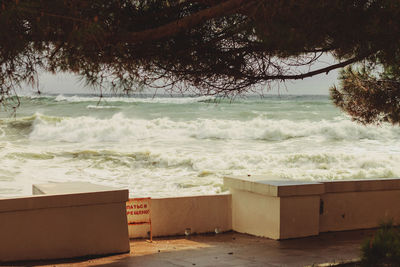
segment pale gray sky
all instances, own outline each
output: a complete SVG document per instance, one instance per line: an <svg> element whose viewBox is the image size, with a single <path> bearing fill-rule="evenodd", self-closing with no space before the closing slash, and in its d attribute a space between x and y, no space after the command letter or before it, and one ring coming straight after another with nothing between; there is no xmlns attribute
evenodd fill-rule
<svg viewBox="0 0 400 267"><path fill-rule="evenodd" d="M338 71L337 70L329 72L328 74L322 74L302 80L294 81L288 81L284 83L275 83L272 90L267 94L286 94L301 95L308 94L325 95L329 94L329 87L337 83ZM82 81L80 81L78 77L72 74L64 73L56 74L44 73L39 76L39 85L40 91L44 94L68 94L97 93L91 88L85 88ZM335 62L331 56L326 56L314 67L318 68L324 67ZM25 86L22 91L25 92L34 91L26 86Z"/></svg>

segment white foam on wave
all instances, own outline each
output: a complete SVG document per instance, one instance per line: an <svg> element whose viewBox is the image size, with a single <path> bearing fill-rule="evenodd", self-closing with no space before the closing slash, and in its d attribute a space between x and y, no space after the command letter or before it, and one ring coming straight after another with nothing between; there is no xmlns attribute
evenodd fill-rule
<svg viewBox="0 0 400 267"><path fill-rule="evenodd" d="M364 127L343 118L320 122L279 120L261 116L248 121L221 119L211 119L173 120L169 118L147 119L130 118L122 113L117 113L111 117L102 119L88 116L74 117L53 117L36 114L32 117L17 119L23 121L28 121L30 126L21 128L29 130L29 145L25 142L10 142L0 150L0 164L13 173L3 177L14 177L2 187L9 189L23 187L27 184L51 181L62 181L81 180L118 187L128 187L135 195L152 196L173 196L218 193L222 192L222 176L233 175L259 174L276 179L331 180L400 177L400 130L395 127L386 126L378 127Z"/></svg>
<svg viewBox="0 0 400 267"><path fill-rule="evenodd" d="M21 179L28 184L40 182L82 180L117 187L128 187L134 195L158 197L221 193L222 176L229 175L263 175L277 179L311 180L315 181L353 179L398 177L400 173L400 154L378 153L343 153L339 151L329 152L306 151L297 153L272 153L262 148L258 150L230 146L219 146L213 150L212 146L198 145L189 150L178 150L172 146L151 146L139 144L128 144L108 150L97 149L87 150L82 150L82 144L76 144L66 147L48 147L32 148L16 147L7 149L8 153L3 150L0 162L11 170L16 171L16 182L9 186L18 188L22 186Z"/></svg>
<svg viewBox="0 0 400 267"><path fill-rule="evenodd" d="M306 120L291 116L276 116L277 112L259 107L254 111L250 106L228 107L220 105L221 109L214 114L207 110L206 118L197 112L176 116L176 112L184 112L182 106L145 106L143 111L138 104L126 110L123 104L111 102L106 104L119 107L112 117L108 112L85 111L86 116L73 117L77 112L64 113L61 109L56 111L43 109L44 114L61 114L57 117L37 113L28 117L1 120L0 127L5 133L0 139L0 165L4 167L0 172L0 196L15 193L30 194L30 184L54 181L70 181L79 180L117 187L129 188L133 195L160 197L219 193L223 191L222 177L226 175L260 174L274 179L331 180L395 177L400 176L400 128L384 125L379 127L359 125L331 110L321 110L323 116L300 116ZM74 111L75 107L91 109L97 106L98 98L58 96L58 101L72 101L89 102L69 107ZM242 111L251 112L251 116L236 116ZM49 107L57 108L52 95ZM154 113L147 117L149 109ZM171 117L149 118L167 115ZM116 113L121 108L125 113Z"/></svg>
<svg viewBox="0 0 400 267"><path fill-rule="evenodd" d="M380 127L372 126L363 126L342 118L341 120L335 121L326 121L326 120L314 122L310 121L300 121L276 120L256 118L250 121L232 121L202 120L199 124L198 130L193 134L195 137L205 139L209 138L222 139L236 139L240 140L247 139L273 141L280 141L294 138L315 137L321 137L332 140L349 140L371 139L387 140L400 137L400 129L390 126L384 126Z"/></svg>
<svg viewBox="0 0 400 267"><path fill-rule="evenodd" d="M275 120L263 118L257 118L247 121L216 119L200 119L184 121L175 121L168 118L160 118L151 120L128 118L120 112L110 118L102 119L85 116L55 120L43 119L41 115L36 117L30 137L34 140L55 140L71 142L96 142L111 141L116 142L128 140L139 140L155 138L165 139L186 138L192 138L200 140L206 139L237 140L282 141L294 139L306 139L349 142L361 140L368 140L372 143L376 141L382 141L387 142L400 140L400 129L392 126L370 126L366 127L344 119L332 121L321 121L317 122L303 121Z"/></svg>
<svg viewBox="0 0 400 267"><path fill-rule="evenodd" d="M53 99L57 102L63 102L61 101L72 102L105 102L103 103L112 102L137 103L143 103L166 104L188 104L206 101L210 101L216 98L211 96L189 97L147 97L143 98L139 97L106 97L102 98L94 96L79 96L77 95L73 96L69 96L59 95Z"/></svg>
<svg viewBox="0 0 400 267"><path fill-rule="evenodd" d="M138 124L144 124L141 122L133 123L133 121L126 118L119 112L110 119L99 119L92 117L86 117L66 118L58 122L54 123L44 120L39 117L34 121L34 128L29 136L31 140L55 140L69 142L77 142L81 143L90 142L103 142L112 141L116 142L126 140L127 138L138 140L144 138L152 138L152 133L145 127L138 127Z"/></svg>
<svg viewBox="0 0 400 267"><path fill-rule="evenodd" d="M88 104L87 109L118 109L118 107L116 106L110 106L94 105L89 105Z"/></svg>

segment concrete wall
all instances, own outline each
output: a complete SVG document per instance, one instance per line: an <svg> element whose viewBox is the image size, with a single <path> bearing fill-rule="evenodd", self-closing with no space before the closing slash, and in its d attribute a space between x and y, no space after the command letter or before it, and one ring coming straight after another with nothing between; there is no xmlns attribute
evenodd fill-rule
<svg viewBox="0 0 400 267"><path fill-rule="evenodd" d="M305 195L304 192L313 192L309 184L305 185L304 191L297 187L290 185L290 188L273 188L273 185L267 187L264 183L260 189L256 184L234 183L239 188L231 188L232 198L232 222L233 230L244 233L276 239L283 239L316 235L319 233L319 195ZM251 188L256 190L257 194L243 189Z"/></svg>
<svg viewBox="0 0 400 267"><path fill-rule="evenodd" d="M214 232L216 227L223 231L227 231L232 229L231 216L232 218L231 199L231 195L222 195L196 196L171 198L159 198L151 199L151 218L153 230L153 236L161 236L184 235L186 228L190 228L192 233L201 233ZM129 236L132 238L148 237L147 233L149 230L149 225L129 225Z"/></svg>
<svg viewBox="0 0 400 267"><path fill-rule="evenodd" d="M234 230L240 232L277 239L293 238L317 235L321 232L363 229L377 227L379 223L385 220L393 219L395 224L400 224L400 179L382 179L318 182L283 180L262 180L263 177L226 177L224 180L225 186L229 187L232 195L218 195L152 199L151 218L153 225L153 236L183 235L186 228L190 228L192 233L201 233L212 232L218 227L221 231ZM129 225L129 234L131 238L148 237L149 225Z"/></svg>
<svg viewBox="0 0 400 267"><path fill-rule="evenodd" d="M395 223L400 224L400 207L395 203L400 203L400 179L388 179L328 182L272 181L258 180L254 182L248 179L228 178L226 184L230 188L232 195L195 196L191 197L161 198L151 200L151 218L153 225L153 236L183 235L186 228L190 228L192 233L201 233L212 232L218 227L221 231L234 230L240 232L277 239L293 238L317 235L321 232L370 228L377 227L382 220L394 219ZM129 225L129 235L132 238L148 237L149 225Z"/></svg>
<svg viewBox="0 0 400 267"><path fill-rule="evenodd" d="M400 224L400 190L386 190L384 191L350 192L336 193L328 193L321 196L323 202L324 208L323 212L320 216L320 224L319 231L322 232L372 228L377 227L380 222L391 220L396 224Z"/></svg>
<svg viewBox="0 0 400 267"><path fill-rule="evenodd" d="M321 232L374 228L384 221L393 220L394 224L400 225L400 179L380 179L321 182L262 180L263 177L224 177L224 184L229 187L232 194L232 219L233 230L240 232L277 239L293 238L316 235Z"/></svg>
<svg viewBox="0 0 400 267"><path fill-rule="evenodd" d="M33 260L68 258L91 255L98 255L127 252L130 250L126 216L125 202L128 198L128 190L114 190L116 191L54 195L46 195L0 200L0 262L10 261Z"/></svg>
<svg viewBox="0 0 400 267"><path fill-rule="evenodd" d="M320 202L319 196L312 195L310 196L284 197L280 201L281 209L280 220L281 224L280 231L279 235L280 235L279 239L284 239L302 237L318 235L319 217L319 206Z"/></svg>
<svg viewBox="0 0 400 267"><path fill-rule="evenodd" d="M273 197L266 197L260 194L250 192L242 190L231 189L232 197L232 226L234 230L243 233L251 234L259 236L267 236L274 239L279 239L280 227L280 202L279 198Z"/></svg>
<svg viewBox="0 0 400 267"><path fill-rule="evenodd" d="M224 179L225 185L229 187L232 194L151 199L151 217L154 236L185 235L185 229L190 229L191 233L201 233L214 232L217 227L220 232L231 230L277 239L293 238L316 235L320 232L350 230L377 227L382 220L393 219L395 224L400 224L400 179L386 179L328 182L315 182L252 180L248 177ZM5 261L64 258L125 252L129 251L128 233L131 238L148 237L149 225L130 225L128 230L126 212L127 190L110 190L106 187L94 186L83 183L71 183L60 187L55 184L40 185L34 189L35 193L55 195L43 195L30 197L0 200L0 262ZM84 192L92 189L97 192Z"/></svg>

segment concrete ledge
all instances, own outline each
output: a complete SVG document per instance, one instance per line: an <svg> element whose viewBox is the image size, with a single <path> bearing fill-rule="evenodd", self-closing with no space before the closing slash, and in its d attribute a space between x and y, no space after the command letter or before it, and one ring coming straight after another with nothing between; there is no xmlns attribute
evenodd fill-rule
<svg viewBox="0 0 400 267"><path fill-rule="evenodd" d="M323 182L325 187L325 192L328 193L352 192L378 191L395 190L400 190L400 179L390 178L392 179L373 179L357 180L337 181Z"/></svg>
<svg viewBox="0 0 400 267"><path fill-rule="evenodd" d="M95 192L90 192L90 187L87 183L80 193L55 195L44 195L21 198L0 200L0 262L9 261L36 260L54 259L128 252L130 250L127 223L125 203L128 199L128 190L115 190ZM64 184L60 183L55 186L61 189Z"/></svg>
<svg viewBox="0 0 400 267"><path fill-rule="evenodd" d="M46 194L44 195L61 194L68 194L85 193L96 192L96 193L100 192L121 191L129 191L127 190L116 190L113 188L106 186L99 185L86 182L65 182L59 183L53 182L55 183L40 184L36 184L32 185L32 191L33 195L39 195Z"/></svg>
<svg viewBox="0 0 400 267"><path fill-rule="evenodd" d="M245 177L224 177L224 185L230 188L247 191L270 196L279 197L295 196L312 195L318 195L324 193L325 188L323 183L315 182L302 181L284 180L267 180L261 176L249 176Z"/></svg>
<svg viewBox="0 0 400 267"><path fill-rule="evenodd" d="M224 177L224 184L229 187L232 193L232 222L233 230L240 232L277 239L294 238L315 235L321 232L364 229L377 227L383 220L393 220L394 224L400 224L400 207L396 204L400 202L400 179L375 179L323 182L284 181L268 180L260 176L253 177Z"/></svg>
<svg viewBox="0 0 400 267"><path fill-rule="evenodd" d="M234 188L230 188L232 195L232 226L234 231L275 239L282 239L302 237L318 235L319 231L319 195L305 195L280 197L256 193L250 191ZM261 184L265 186L265 181Z"/></svg>
<svg viewBox="0 0 400 267"><path fill-rule="evenodd" d="M285 239L317 235L321 232L362 229L376 227L384 219L393 219L395 224L400 224L400 183L400 179L354 180L350 181L316 182L268 180L261 176L241 177L224 177L224 184L230 188L232 194L151 199L151 217L154 236L183 235L188 227L191 233L202 233L233 230L240 232L277 239ZM38 195L21 198L0 200L0 261L13 261L64 258L125 252L129 251L129 237L147 237L148 225L130 225L128 230L126 214L126 202L128 198L128 191L93 185L86 183L63 183L34 186L33 191Z"/></svg>
<svg viewBox="0 0 400 267"><path fill-rule="evenodd" d="M324 193L324 184L315 182L267 180L260 176L254 176L250 177L224 177L224 184L229 187L232 193L232 222L233 230L244 233L276 239L282 239L302 237L318 235L319 231L319 215L320 195Z"/></svg>
<svg viewBox="0 0 400 267"><path fill-rule="evenodd" d="M8 212L29 210L42 209L57 208L73 206L83 206L99 204L114 203L119 203L123 202L127 200L129 195L128 190L110 190L112 191L96 192L90 192L75 194L49 195L39 195L26 197L22 197L10 199L0 199L0 212Z"/></svg>

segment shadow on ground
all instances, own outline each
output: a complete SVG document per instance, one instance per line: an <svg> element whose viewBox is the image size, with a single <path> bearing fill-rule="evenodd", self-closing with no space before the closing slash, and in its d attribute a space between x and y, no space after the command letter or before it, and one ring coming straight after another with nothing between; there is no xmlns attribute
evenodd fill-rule
<svg viewBox="0 0 400 267"><path fill-rule="evenodd" d="M277 241L265 238L261 238L234 232L229 232L221 234L199 235L194 235L187 237L158 238L152 243L142 240L135 239L130 242L131 250L129 254L114 255L98 258L82 258L70 260L13 263L13 265L34 266L58 265L63 266L140 266L148 267L191 266L199 267L212 266L231 267L247 266L251 267L260 266L302 266L325 263L338 263L358 259L360 255L360 245L365 239L373 234L375 230L361 230L359 231L352 231L329 233L323 233L318 236L305 238Z"/></svg>

